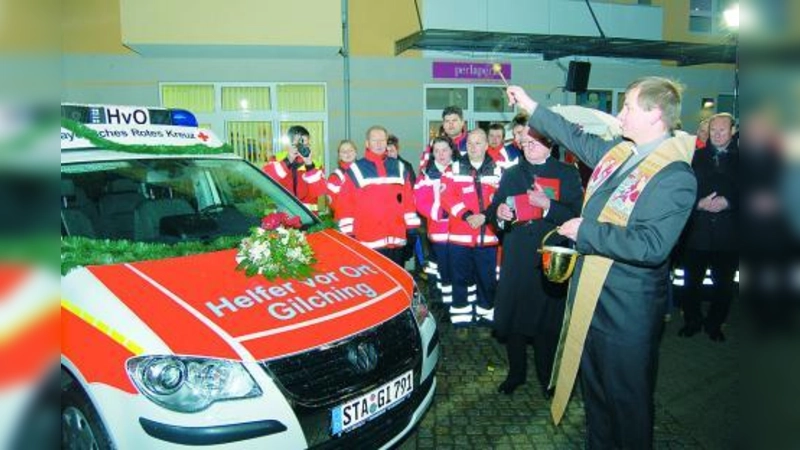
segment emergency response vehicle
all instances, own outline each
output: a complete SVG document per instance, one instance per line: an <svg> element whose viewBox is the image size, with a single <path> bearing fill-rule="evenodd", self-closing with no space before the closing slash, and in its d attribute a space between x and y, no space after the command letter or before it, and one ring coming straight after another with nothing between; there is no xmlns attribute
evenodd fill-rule
<svg viewBox="0 0 800 450"><path fill-rule="evenodd" d="M226 449L377 448L393 446L418 423L432 401L436 385L435 373L440 352L436 324L411 276L386 258L333 229L314 231L321 221L290 194L241 157L218 152L225 147L210 131L197 128L193 115L181 110L93 105L62 105L61 154L61 226L62 234L61 367L63 448L171 449L214 444ZM236 243L260 223L266 209L298 217L316 259L310 276L288 279L248 276L237 268Z"/></svg>

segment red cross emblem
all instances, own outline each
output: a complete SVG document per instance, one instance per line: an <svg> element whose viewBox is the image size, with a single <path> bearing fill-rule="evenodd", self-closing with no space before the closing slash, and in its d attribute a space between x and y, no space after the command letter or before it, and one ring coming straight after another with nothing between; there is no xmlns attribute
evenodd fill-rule
<svg viewBox="0 0 800 450"><path fill-rule="evenodd" d="M209 139L209 135L206 134L201 131L197 134L197 138L205 142Z"/></svg>

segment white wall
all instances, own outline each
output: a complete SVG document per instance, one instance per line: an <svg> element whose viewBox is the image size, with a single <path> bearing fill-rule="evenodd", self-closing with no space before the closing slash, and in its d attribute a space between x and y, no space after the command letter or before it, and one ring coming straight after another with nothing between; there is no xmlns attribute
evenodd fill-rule
<svg viewBox="0 0 800 450"><path fill-rule="evenodd" d="M428 0L423 3L423 24L426 29L441 29L541 34L553 34L587 36L600 36L584 0ZM662 39L663 17L662 8L657 6L623 5L607 3L592 2L592 7L606 36L658 40Z"/></svg>

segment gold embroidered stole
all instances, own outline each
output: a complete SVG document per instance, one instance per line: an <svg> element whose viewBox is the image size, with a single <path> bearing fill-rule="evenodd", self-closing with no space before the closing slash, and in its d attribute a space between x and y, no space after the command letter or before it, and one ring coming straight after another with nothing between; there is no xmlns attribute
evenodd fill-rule
<svg viewBox="0 0 800 450"><path fill-rule="evenodd" d="M551 415L556 425L560 423L567 406L576 378L586 338L597 303L607 276L613 263L612 259L596 255L586 255L577 282L577 288L572 305L568 304L564 319L553 372L555 380L555 393L551 407ZM598 221L625 227L636 204L646 186L658 172L672 162L679 161L691 162L694 146L694 142L691 136L682 136L668 139L642 161L614 191L601 212ZM610 150L600 161L593 172L592 179L598 178L593 186L590 180L584 201L584 208L591 197L632 154L633 146L628 142L623 142ZM576 288L574 284L569 289Z"/></svg>

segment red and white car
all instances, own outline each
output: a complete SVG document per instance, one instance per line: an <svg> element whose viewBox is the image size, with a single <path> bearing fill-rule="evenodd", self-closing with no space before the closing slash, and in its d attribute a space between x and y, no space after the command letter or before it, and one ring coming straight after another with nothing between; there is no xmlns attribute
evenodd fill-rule
<svg viewBox="0 0 800 450"><path fill-rule="evenodd" d="M61 180L62 261L66 261L62 281L61 320L62 448L172 449L214 444L226 449L379 448L394 445L417 424L433 400L440 349L435 322L408 272L332 228L306 234L317 261L308 278L270 280L237 271L236 249L197 251L183 257L169 253L183 244L200 246L226 236L243 236L260 223L265 207L299 217L305 230L320 221L298 201L246 160L231 154L204 154L196 144L213 149L222 145L211 132L190 126L154 125L151 118L169 116L170 110L98 106L66 105L67 117L92 119L90 125L62 128ZM155 256L131 260L130 255L150 251Z"/></svg>

